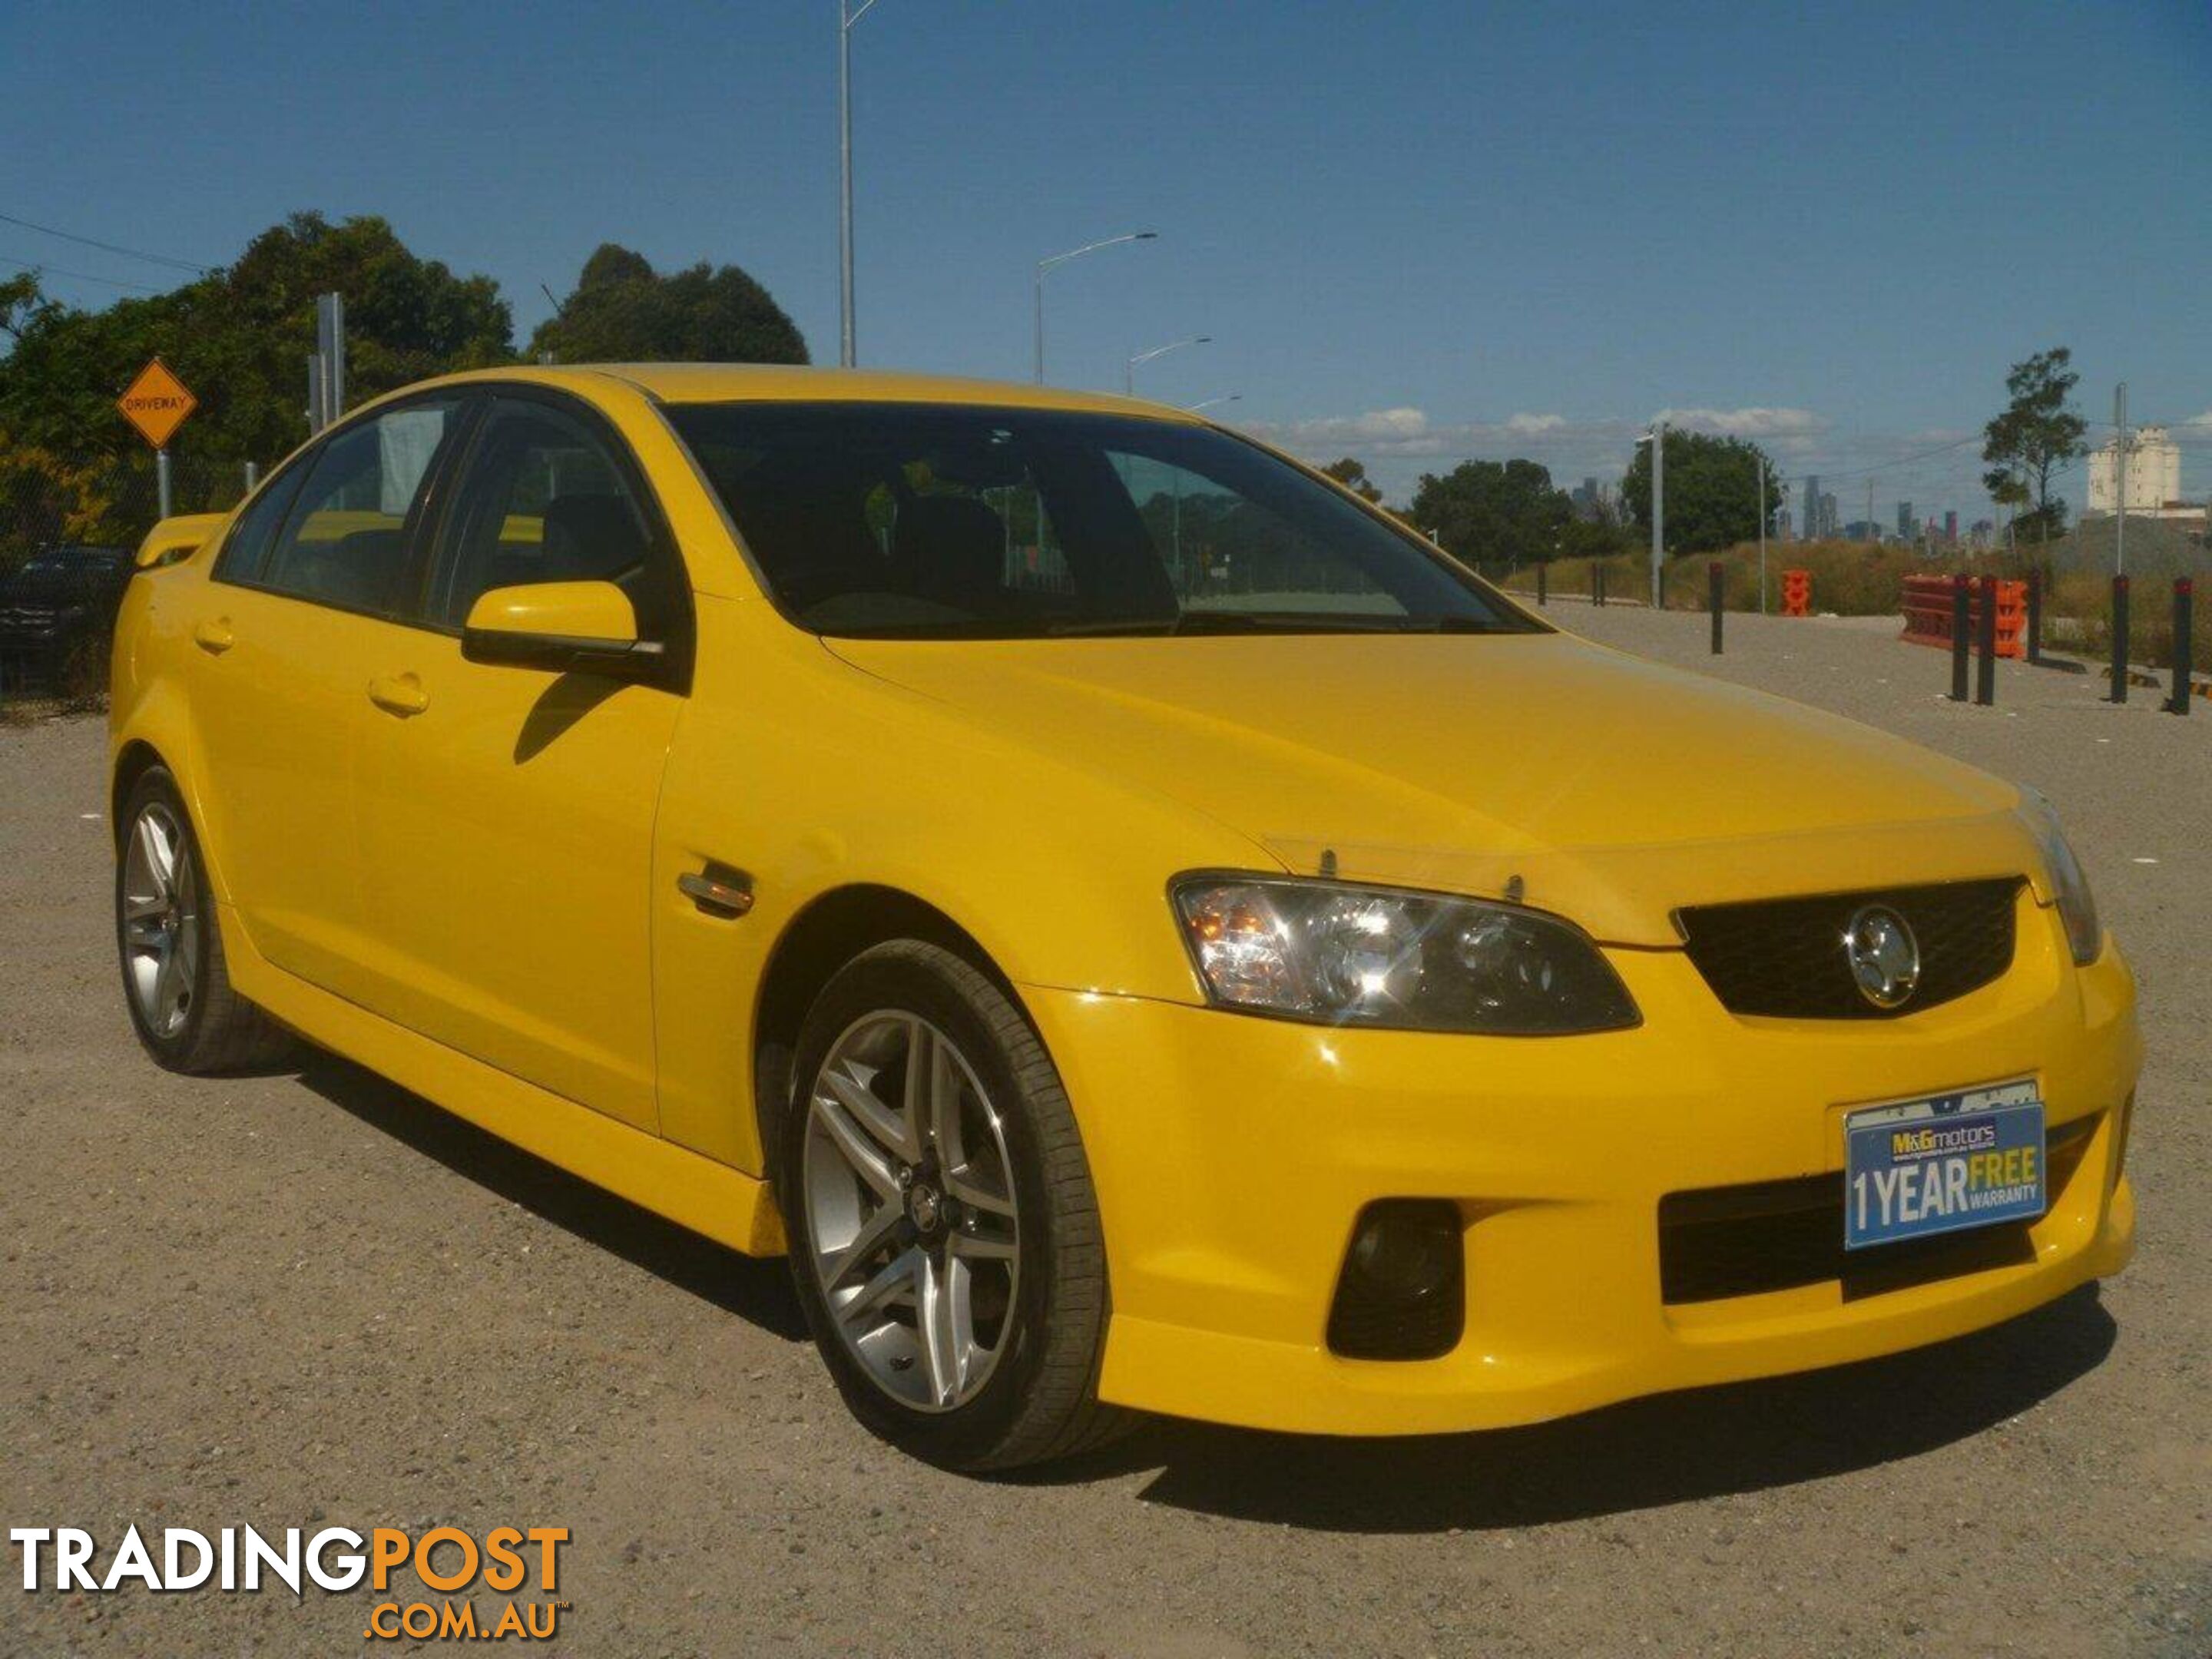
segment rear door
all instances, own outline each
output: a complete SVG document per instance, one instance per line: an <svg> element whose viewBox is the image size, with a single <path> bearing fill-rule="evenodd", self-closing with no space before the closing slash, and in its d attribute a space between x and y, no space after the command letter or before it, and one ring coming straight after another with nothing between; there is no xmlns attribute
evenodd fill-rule
<svg viewBox="0 0 2212 1659"><path fill-rule="evenodd" d="M343 427L290 463L247 508L228 537L190 624L194 646L191 696L200 750L198 769L222 877L252 943L274 965L343 994L360 958L362 917L355 811L356 748L380 687L377 665L389 659L418 587L420 531L447 442L458 428L464 401L451 394L410 401Z"/></svg>
<svg viewBox="0 0 2212 1659"><path fill-rule="evenodd" d="M416 688L420 708L371 720L362 752L360 818L375 972L362 1000L397 1021L554 1092L647 1128L657 1126L649 928L653 838L662 771L688 680L691 605L679 558L658 506L625 444L605 422L574 398L517 392L492 399L472 434L435 533L423 620L375 669ZM494 586L592 579L614 580L629 594L644 637L664 641L672 675L659 685L464 659L459 631L478 595Z"/></svg>

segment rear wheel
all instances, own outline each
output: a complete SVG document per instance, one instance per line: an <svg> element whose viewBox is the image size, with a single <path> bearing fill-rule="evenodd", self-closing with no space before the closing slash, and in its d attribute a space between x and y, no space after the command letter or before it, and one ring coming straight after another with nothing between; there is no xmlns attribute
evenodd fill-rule
<svg viewBox="0 0 2212 1659"><path fill-rule="evenodd" d="M266 1064L282 1056L291 1044L289 1035L231 988L218 916L201 855L174 779L158 765L139 776L126 802L116 877L115 905L118 952L127 1005L139 1039L156 1061L170 1070L201 1075Z"/></svg>
<svg viewBox="0 0 2212 1659"><path fill-rule="evenodd" d="M794 1275L811 1330L848 1404L866 1426L902 1449L942 1466L981 1473L1063 1456L1102 1443L1128 1419L1095 1397L1108 1310L1103 1238L1083 1147L1063 1089L1036 1035L1004 994L967 961L933 944L902 940L865 951L836 975L818 997L802 1029L780 1169Z"/></svg>

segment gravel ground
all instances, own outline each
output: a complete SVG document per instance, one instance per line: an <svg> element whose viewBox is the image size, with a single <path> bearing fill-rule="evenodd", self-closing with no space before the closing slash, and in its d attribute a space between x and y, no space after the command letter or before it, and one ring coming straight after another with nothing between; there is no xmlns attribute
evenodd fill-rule
<svg viewBox="0 0 2212 1659"><path fill-rule="evenodd" d="M567 1525L561 1646L592 1653L1080 1655L1741 1653L2200 1656L2212 1651L2212 1436L2208 1436L2208 1036L2199 961L2212 883L2212 720L2104 705L2089 679L2005 665L1995 710L1949 706L1943 655L1895 642L1893 625L1731 618L1728 655L1709 659L1701 617L1560 605L1553 614L1603 641L1834 708L2041 787L2057 801L2142 978L2150 1059L2130 1164L2142 1204L2142 1249L2128 1274L2001 1329L1915 1355L1805 1377L1647 1401L1534 1430L1411 1443L1328 1443L1159 1423L1096 1462L1021 1484L971 1484L901 1460L852 1425L805 1341L781 1266L736 1258L518 1154L360 1070L325 1058L297 1075L196 1083L157 1073L131 1039L109 959L100 726L80 719L0 731L0 1090L15 1124L0 1236L0 1491L7 1525L84 1525L110 1547L126 1525ZM147 1593L0 1597L0 1653L357 1652L368 1597Z"/></svg>

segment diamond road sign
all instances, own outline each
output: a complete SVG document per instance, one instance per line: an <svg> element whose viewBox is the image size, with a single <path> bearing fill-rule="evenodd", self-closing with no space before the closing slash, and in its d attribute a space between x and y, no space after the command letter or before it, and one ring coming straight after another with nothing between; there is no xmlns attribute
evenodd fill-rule
<svg viewBox="0 0 2212 1659"><path fill-rule="evenodd" d="M173 434L196 407L196 398L157 356L147 364L119 398L117 406L146 441L157 450L164 448Z"/></svg>

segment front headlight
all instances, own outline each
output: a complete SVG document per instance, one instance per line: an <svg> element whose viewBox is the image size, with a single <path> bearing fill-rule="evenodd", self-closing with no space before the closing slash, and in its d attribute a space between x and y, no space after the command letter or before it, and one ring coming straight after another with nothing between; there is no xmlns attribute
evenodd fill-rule
<svg viewBox="0 0 2212 1659"><path fill-rule="evenodd" d="M2020 815L2042 851L2045 869L2067 932L2073 959L2078 966L2094 962L2101 949L2101 928L2092 892L2086 877L2059 824L2056 811L2048 799L2034 789L2023 787Z"/></svg>
<svg viewBox="0 0 2212 1659"><path fill-rule="evenodd" d="M1560 919L1517 907L1384 888L1274 877L1206 874L1182 878L1170 889L1176 915L1202 983L1213 1005L1333 1024L1510 1035L1553 1035L1620 1029L1638 1024L1638 1012L1618 976L1587 936Z"/></svg>

